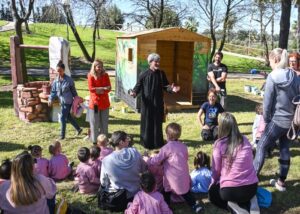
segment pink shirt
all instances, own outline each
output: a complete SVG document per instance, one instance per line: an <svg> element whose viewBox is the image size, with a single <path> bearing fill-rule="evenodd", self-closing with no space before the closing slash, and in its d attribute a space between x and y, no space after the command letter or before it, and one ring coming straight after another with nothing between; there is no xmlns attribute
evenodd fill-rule
<svg viewBox="0 0 300 214"><path fill-rule="evenodd" d="M52 157L49 162L49 176L55 180L62 180L66 178L71 172L71 168L68 165L69 162L66 156L62 154L57 154L59 155L52 156Z"/></svg>
<svg viewBox="0 0 300 214"><path fill-rule="evenodd" d="M188 151L187 146L179 141L168 141L168 143L161 148L159 154L155 155L155 156L148 159L147 163L151 165L163 165L164 174L163 183L164 188L166 192L171 191L179 195L185 194L189 191L191 179L190 179L188 163Z"/></svg>
<svg viewBox="0 0 300 214"><path fill-rule="evenodd" d="M260 115L257 129L256 136L255 135L257 141L258 140L259 140L264 132L266 124L264 120L263 115Z"/></svg>
<svg viewBox="0 0 300 214"><path fill-rule="evenodd" d="M214 144L213 150L212 165L212 183L220 182L220 188L227 187L235 187L249 185L259 182L255 172L253 164L253 159L252 148L247 138L243 136L243 144L239 148L235 150L233 162L230 169L228 171L229 162L226 158L225 153L226 155L227 143L226 144L227 138L222 138L217 140Z"/></svg>
<svg viewBox="0 0 300 214"><path fill-rule="evenodd" d="M156 183L156 190L159 191L163 190L163 173L164 175L163 166L161 165L148 165L148 170L154 175Z"/></svg>
<svg viewBox="0 0 300 214"><path fill-rule="evenodd" d="M99 159L102 161L103 159L104 158L108 155L112 153L114 150L112 148L108 147L106 147L100 146L100 148L101 150Z"/></svg>
<svg viewBox="0 0 300 214"><path fill-rule="evenodd" d="M56 193L56 187L55 183L52 179L39 174L35 176L36 178L40 183L43 188L43 190L41 190L42 195L40 199L36 202L30 205L24 206L20 206L16 207L12 201L10 199L10 192L9 190L11 183L10 181L6 181L1 185L0 186L0 207L4 212L6 214L47 214L49 213L49 209L47 205L47 199L49 199L53 198Z"/></svg>
<svg viewBox="0 0 300 214"><path fill-rule="evenodd" d="M95 173L95 174L98 178L100 180L101 165L102 163L100 159L98 159L94 160L94 161L90 159L89 162Z"/></svg>
<svg viewBox="0 0 300 214"><path fill-rule="evenodd" d="M49 177L49 171L48 173L49 169L48 171L49 165L49 160L48 160L45 158L36 158L37 162L37 163L34 164L34 169L35 173L45 175L43 176Z"/></svg>
<svg viewBox="0 0 300 214"><path fill-rule="evenodd" d="M91 165L87 163L79 163L76 170L75 183L78 184L79 190L80 193L87 194L91 194L96 193L99 188L100 184L100 180L99 177L97 177Z"/></svg>
<svg viewBox="0 0 300 214"><path fill-rule="evenodd" d="M134 198L133 202L128 204L128 208L125 210L125 214L172 214L172 212L169 208L164 199L161 193L158 192L146 193L143 191L139 191L134 197Z"/></svg>

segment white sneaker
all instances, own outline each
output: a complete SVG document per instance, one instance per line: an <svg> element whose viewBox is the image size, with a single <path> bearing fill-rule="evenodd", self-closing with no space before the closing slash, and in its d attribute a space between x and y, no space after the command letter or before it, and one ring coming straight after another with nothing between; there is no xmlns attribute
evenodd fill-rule
<svg viewBox="0 0 300 214"><path fill-rule="evenodd" d="M286 191L286 187L283 185L281 185L278 183L279 182L274 179L271 179L270 181L270 185L274 186L278 191L282 192Z"/></svg>
<svg viewBox="0 0 300 214"><path fill-rule="evenodd" d="M228 201L227 203L230 208L237 214L249 214L249 212L245 209L239 206L236 202Z"/></svg>
<svg viewBox="0 0 300 214"><path fill-rule="evenodd" d="M258 201L256 195L250 200L250 214L260 214L260 209L258 203Z"/></svg>

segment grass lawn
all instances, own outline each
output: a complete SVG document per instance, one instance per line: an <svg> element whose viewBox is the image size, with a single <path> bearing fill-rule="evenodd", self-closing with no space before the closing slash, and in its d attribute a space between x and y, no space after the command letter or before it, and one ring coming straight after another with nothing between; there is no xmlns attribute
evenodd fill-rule
<svg viewBox="0 0 300 214"><path fill-rule="evenodd" d="M3 26L7 24L9 22L5 20L0 20L0 26Z"/></svg>
<svg viewBox="0 0 300 214"><path fill-rule="evenodd" d="M39 23L30 25L31 34L23 33L24 39L24 43L29 45L48 45L50 36L58 36L67 39L67 25L59 24ZM121 34L115 31L105 30L100 30L100 35L101 39L96 41L96 56L104 61L105 66L108 68L114 68L115 60L115 46L116 42L115 37ZM48 51L28 49L26 50L27 67L49 67ZM83 55L70 29L69 28L69 32L70 37L69 39L71 47L71 60L73 68L90 68L90 64L83 59ZM1 56L0 67L10 67L9 39L10 36L15 35L15 31L9 31L7 32L0 32L0 50ZM79 34L89 53L91 54L92 50L92 28L86 28L78 27L77 29Z"/></svg>
<svg viewBox="0 0 300 214"><path fill-rule="evenodd" d="M49 159L48 145L59 136L59 124L47 122L27 124L21 121L14 116L12 101L12 92L0 91L0 110L1 114L0 121L0 160L7 158L12 158L17 154L32 144L40 144L44 150L43 155ZM270 209L262 209L262 213L300 213L300 199L299 195L300 189L299 181L300 169L300 153L299 144L291 144L292 162L287 182L288 187L286 192L280 193L268 185L269 179L273 177L278 168L278 151L275 151L273 158L266 160L260 179L261 181L260 185L265 187L273 192L273 203ZM229 93L228 102L228 109L236 116L241 132L251 140L251 131L252 125L255 115L254 111L256 103L261 102L261 97L246 93L243 90L244 85L250 85L261 86L263 80L240 80L228 80L227 84ZM176 122L182 125L183 131L181 139L185 142L189 150L189 164L191 171L193 167L193 157L200 149L211 155L212 150L212 143L208 142L204 142L199 139L200 131L196 119L197 109L182 112L170 113L167 119L167 123L172 122ZM140 115L132 111L126 114L121 113L122 102L112 103L115 111L110 111L109 128L110 133L117 130L123 130L134 137L135 146L142 154L145 149L139 145L139 137ZM104 213L97 208L96 201L89 203L85 202L87 197L71 191L73 181L58 182L58 198L62 195L71 203L75 206L80 207L88 213ZM70 161L74 161L76 166L78 163L76 153L79 147L85 146L90 147L91 143L82 140L84 136L78 137L73 137L75 133L71 125L67 125L67 139L62 141L62 150L66 154ZM75 81L78 92L80 96L84 96L88 95L87 82L85 78L77 78ZM218 213L227 213L211 205L206 197L202 196L205 209L205 213L215 214ZM182 214L191 213L191 210L184 204L173 205L174 213ZM79 123L84 129L83 133L87 133L89 124L85 122L85 115L79 119ZM4 77L0 75L0 83L6 81ZM114 83L113 77L111 82Z"/></svg>

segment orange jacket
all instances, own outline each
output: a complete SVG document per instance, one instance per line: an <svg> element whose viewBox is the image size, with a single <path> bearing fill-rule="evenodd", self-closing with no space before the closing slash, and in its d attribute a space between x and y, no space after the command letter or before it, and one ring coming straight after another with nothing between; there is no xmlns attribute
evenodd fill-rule
<svg viewBox="0 0 300 214"><path fill-rule="evenodd" d="M110 107L109 97L108 94L110 92L110 88L109 90L104 90L104 93L102 94L96 94L96 88L99 87L111 87L111 85L109 77L107 73L103 73L98 79L95 79L95 77L89 74L88 75L88 85L90 93L90 97L89 106L90 109L94 109L94 105L97 105L100 110L106 109Z"/></svg>

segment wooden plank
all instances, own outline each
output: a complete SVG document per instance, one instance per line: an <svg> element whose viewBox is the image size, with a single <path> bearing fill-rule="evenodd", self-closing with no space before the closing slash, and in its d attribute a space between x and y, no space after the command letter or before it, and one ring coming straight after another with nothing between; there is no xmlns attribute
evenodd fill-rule
<svg viewBox="0 0 300 214"><path fill-rule="evenodd" d="M32 45L28 45L22 44L18 46L21 48L27 48L34 49L43 50L47 50L50 48L48 46L44 46Z"/></svg>

